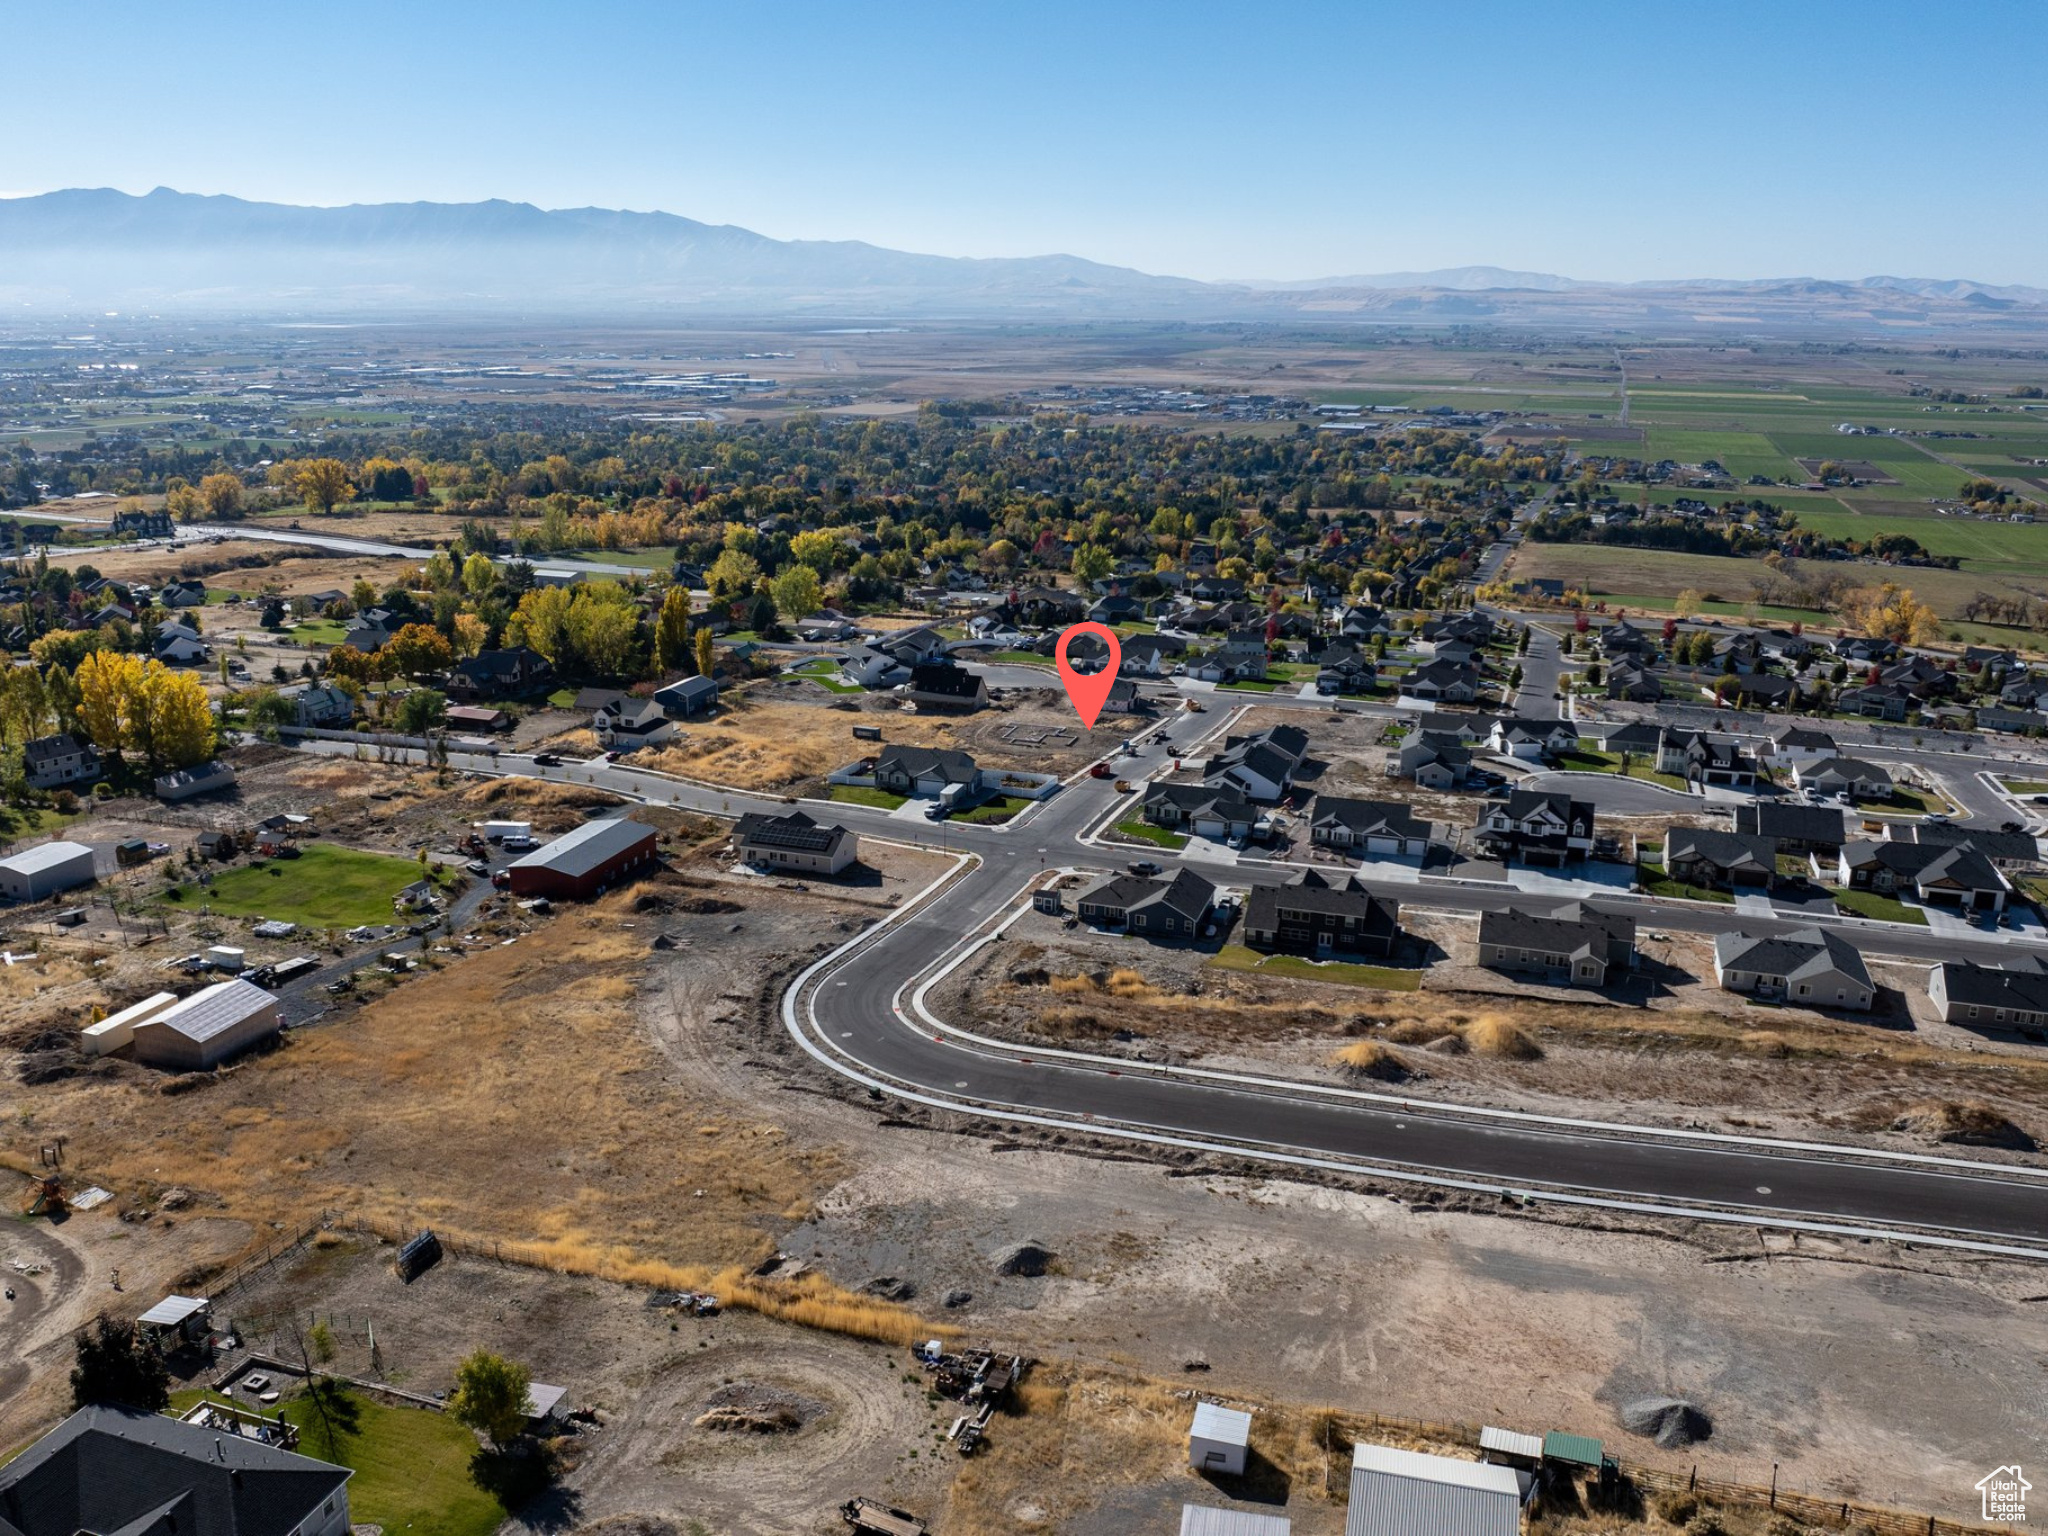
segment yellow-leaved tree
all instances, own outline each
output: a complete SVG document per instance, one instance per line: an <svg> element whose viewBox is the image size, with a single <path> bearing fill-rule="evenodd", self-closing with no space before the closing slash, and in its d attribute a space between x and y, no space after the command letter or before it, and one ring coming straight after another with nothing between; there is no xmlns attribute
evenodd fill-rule
<svg viewBox="0 0 2048 1536"><path fill-rule="evenodd" d="M1886 638L1901 644L1917 645L1930 643L1940 637L1940 622L1933 609L1918 599L1911 589L1894 582L1887 582L1878 587L1859 587L1851 590L1840 599L1839 610L1845 624L1865 636Z"/></svg>
<svg viewBox="0 0 2048 1536"><path fill-rule="evenodd" d="M75 672L79 725L102 752L116 756L138 754L152 772L191 766L213 755L216 724L205 689L196 676L132 654L102 649L84 658Z"/></svg>

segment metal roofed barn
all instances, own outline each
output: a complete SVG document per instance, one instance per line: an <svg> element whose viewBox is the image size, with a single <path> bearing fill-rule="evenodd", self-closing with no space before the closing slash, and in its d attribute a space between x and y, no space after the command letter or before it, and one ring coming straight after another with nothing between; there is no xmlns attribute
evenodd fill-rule
<svg viewBox="0 0 2048 1536"><path fill-rule="evenodd" d="M1179 1536L1291 1536L1291 1519L1281 1516L1184 1504Z"/></svg>
<svg viewBox="0 0 2048 1536"><path fill-rule="evenodd" d="M624 878L653 866L657 838L656 829L625 817L592 820L508 865L510 887L515 895L580 898L593 896Z"/></svg>
<svg viewBox="0 0 2048 1536"><path fill-rule="evenodd" d="M135 1059L140 1063L177 1070L205 1070L278 1033L283 1026L278 998L247 981L236 979L213 985L135 1024L133 1032Z"/></svg>
<svg viewBox="0 0 2048 1536"><path fill-rule="evenodd" d="M85 844L69 841L53 841L28 848L0 860L0 895L19 902L32 902L95 880L93 850Z"/></svg>
<svg viewBox="0 0 2048 1536"><path fill-rule="evenodd" d="M1529 1483L1528 1475L1506 1467L1359 1443L1354 1448L1346 1536L1518 1536L1522 1503Z"/></svg>

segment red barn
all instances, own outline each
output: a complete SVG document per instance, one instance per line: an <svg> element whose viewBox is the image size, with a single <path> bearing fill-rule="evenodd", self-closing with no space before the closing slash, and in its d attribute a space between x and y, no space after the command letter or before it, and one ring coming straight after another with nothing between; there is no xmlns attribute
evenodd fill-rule
<svg viewBox="0 0 2048 1536"><path fill-rule="evenodd" d="M657 836L655 829L624 817L596 819L542 846L507 867L511 891L518 896L586 898L654 867Z"/></svg>

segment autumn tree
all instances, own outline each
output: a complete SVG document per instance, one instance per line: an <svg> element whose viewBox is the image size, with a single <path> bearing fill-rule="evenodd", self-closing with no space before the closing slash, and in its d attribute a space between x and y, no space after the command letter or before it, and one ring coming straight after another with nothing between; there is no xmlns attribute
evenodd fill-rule
<svg viewBox="0 0 2048 1536"><path fill-rule="evenodd" d="M414 678L447 670L453 663L453 652L448 640L429 624L410 623L401 627L387 642L385 648L391 667L400 675Z"/></svg>
<svg viewBox="0 0 2048 1536"><path fill-rule="evenodd" d="M664 596L657 618L654 634L655 665L658 671L664 675L681 669L690 657L690 602L688 594L681 586L671 586Z"/></svg>
<svg viewBox="0 0 2048 1536"><path fill-rule="evenodd" d="M457 1367L455 1392L448 1401L448 1412L460 1423L486 1436L494 1445L505 1446L521 1432L529 1416L531 1377L528 1369L488 1351L478 1350L461 1361Z"/></svg>
<svg viewBox="0 0 2048 1536"><path fill-rule="evenodd" d="M497 574L495 566L488 556L480 553L471 553L464 562L461 571L462 585L471 598L479 598L489 591L496 580Z"/></svg>
<svg viewBox="0 0 2048 1536"><path fill-rule="evenodd" d="M488 639L489 627L483 619L472 613L459 613L453 617L451 626L453 634L450 643L454 656L459 660L473 658L483 650Z"/></svg>
<svg viewBox="0 0 2048 1536"><path fill-rule="evenodd" d="M165 510L176 520L182 523L190 523L198 520L204 509L204 501L199 491L181 477L174 477L166 483Z"/></svg>
<svg viewBox="0 0 2048 1536"><path fill-rule="evenodd" d="M336 505L352 499L356 493L346 466L341 461L331 458L319 458L300 462L294 466L290 486L310 510L323 515L331 513Z"/></svg>
<svg viewBox="0 0 2048 1536"><path fill-rule="evenodd" d="M231 519L241 516L245 506L245 487L239 476L231 472L216 472L203 477L198 488L200 498L208 515L216 519Z"/></svg>
<svg viewBox="0 0 2048 1536"><path fill-rule="evenodd" d="M79 693L78 723L97 750L110 757L119 758L124 742L125 702L141 670L141 660L134 655L101 649L83 658L73 674Z"/></svg>
<svg viewBox="0 0 2048 1536"><path fill-rule="evenodd" d="M1912 590L1897 583L1887 582L1880 586L1855 588L1844 594L1838 609L1845 623L1863 635L1889 639L1899 644L1918 645L1930 643L1940 637L1939 619L1932 608L1918 599Z"/></svg>
<svg viewBox="0 0 2048 1536"><path fill-rule="evenodd" d="M715 660L715 639L710 629L703 628L696 631L694 641L695 659L698 673L707 678L713 676Z"/></svg>
<svg viewBox="0 0 2048 1536"><path fill-rule="evenodd" d="M792 564L779 573L771 582L772 595L778 612L790 620L801 620L818 611L822 604L822 585L816 572L808 565Z"/></svg>

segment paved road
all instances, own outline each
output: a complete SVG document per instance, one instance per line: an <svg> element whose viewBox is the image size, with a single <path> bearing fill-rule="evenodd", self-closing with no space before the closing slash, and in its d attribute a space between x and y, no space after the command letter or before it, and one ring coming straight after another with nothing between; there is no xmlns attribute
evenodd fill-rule
<svg viewBox="0 0 2048 1536"><path fill-rule="evenodd" d="M853 1075L984 1115L1026 1114L1086 1122L1102 1132L1164 1135L1290 1157L1332 1157L1534 1192L1735 1210L1762 1220L1804 1220L1965 1234L1974 1238L2048 1245L2048 1183L1991 1166L1961 1170L1850 1155L1761 1150L1727 1139L1675 1142L1667 1136L1486 1121L1443 1105L1392 1106L1320 1097L1295 1084L1251 1082L1227 1086L1163 1075L1136 1065L1055 1061L1038 1052L940 1038L897 1013L908 986L973 929L1019 906L1026 885L1050 867L1101 873L1122 867L1130 853L1082 841L1117 801L1110 784L1082 777L1007 829L904 821L864 806L834 806L833 816L869 835L979 857L943 897L870 936L791 1001L813 1043ZM1783 918L1617 893L1596 898L1595 905L1629 912L1647 927L1710 934L1736 927L1769 934L1820 921L1865 952L1916 961L2010 956L2016 944L2048 954L2048 943L2007 937L1949 938L1916 928L1823 915ZM675 781L603 761L537 770L528 757L452 753L453 767L593 784L646 800L723 816L781 808L779 800ZM1400 888L1403 901L1456 914L1562 905L1496 883L1423 878ZM1152 762L1226 722L1222 708L1167 717L1145 755ZM1232 884L1277 883L1292 871L1248 859L1228 877ZM346 743L307 743L307 750L352 752Z"/></svg>
<svg viewBox="0 0 2048 1536"><path fill-rule="evenodd" d="M1699 798L1648 781L1611 774L1559 772L1537 772L1517 781L1520 787L1563 792L1594 805L1597 813L1617 815L1671 814L1702 811L1707 805Z"/></svg>

